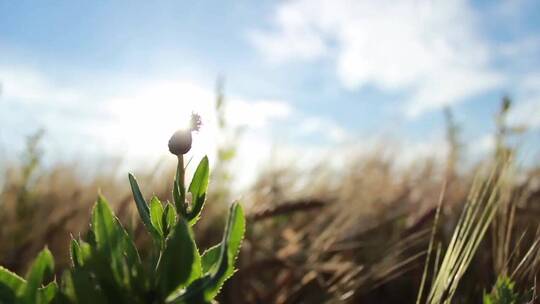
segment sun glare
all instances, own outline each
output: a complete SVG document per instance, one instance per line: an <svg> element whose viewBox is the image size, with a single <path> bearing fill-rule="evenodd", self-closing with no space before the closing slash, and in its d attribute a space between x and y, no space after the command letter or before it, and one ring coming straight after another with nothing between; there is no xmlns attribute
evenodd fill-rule
<svg viewBox="0 0 540 304"><path fill-rule="evenodd" d="M213 93L190 82L166 80L167 81L156 81L137 88L128 93L117 96L107 101L106 111L109 118L107 123L99 128L98 137L111 139L105 144L114 151L123 151L123 155L139 158L151 155L163 156L167 151L166 147L168 139L176 130L189 127L192 112L197 113L202 117L202 129L194 135L198 139L194 141L193 150L194 157L199 157L203 150L212 158L216 147L217 133L215 106L215 97Z"/></svg>

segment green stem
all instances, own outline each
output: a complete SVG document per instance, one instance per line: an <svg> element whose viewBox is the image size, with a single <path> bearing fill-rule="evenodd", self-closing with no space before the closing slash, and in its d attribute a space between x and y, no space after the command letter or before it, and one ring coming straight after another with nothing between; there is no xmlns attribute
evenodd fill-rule
<svg viewBox="0 0 540 304"><path fill-rule="evenodd" d="M176 177L181 187L185 189L185 180L184 182L185 176L185 172L183 155L178 155L177 175Z"/></svg>
<svg viewBox="0 0 540 304"><path fill-rule="evenodd" d="M182 207L185 212L187 212L187 205L185 200L186 196L185 179L185 173L184 160L183 155L178 155L178 161L176 177L177 182L179 187L181 199Z"/></svg>

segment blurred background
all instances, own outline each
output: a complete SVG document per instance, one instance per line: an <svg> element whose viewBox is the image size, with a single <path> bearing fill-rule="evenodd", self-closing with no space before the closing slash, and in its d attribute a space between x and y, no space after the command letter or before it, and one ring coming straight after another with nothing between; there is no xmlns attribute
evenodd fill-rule
<svg viewBox="0 0 540 304"><path fill-rule="evenodd" d="M169 199L176 158L167 152L167 141L174 131L187 125L192 111L202 115L203 127L195 136L190 156L195 164L206 153L213 167L210 196L198 231L202 249L220 240L226 205L239 198L248 210L248 235L243 246L237 276L227 284L221 299L222 303L415 302L440 189L446 189L439 240L447 244L476 173L502 153L510 152L517 169L509 193L513 211L510 231L517 236L504 238L507 243L535 249L540 208L540 2L532 0L498 1L324 1L161 1L157 3L142 1L0 1L0 264L20 273L43 246L48 245L55 255L59 272L69 264L68 240L87 231L90 208L99 190L108 198L122 221L143 248L149 242L136 218L127 181L127 172L135 172L145 193ZM479 300L508 263L497 251L496 237L490 236L483 246L465 279L479 283L458 289L458 301ZM528 273L523 272L515 282L530 282L540 262L540 252L534 251L537 256Z"/></svg>

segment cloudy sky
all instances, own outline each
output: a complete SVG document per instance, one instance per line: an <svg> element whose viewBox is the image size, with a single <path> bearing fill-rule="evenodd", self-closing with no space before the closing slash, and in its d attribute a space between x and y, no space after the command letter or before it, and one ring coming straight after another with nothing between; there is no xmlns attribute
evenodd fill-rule
<svg viewBox="0 0 540 304"><path fill-rule="evenodd" d="M540 2L534 0L496 1L361 1L313 0L285 1L18 1L0 0L0 152L6 155L20 151L25 137L41 127L46 129L45 145L49 155L58 159L84 156L120 155L127 158L152 159L166 152L166 141L173 131L184 124L192 110L201 113L207 125L198 136L198 151L210 151L217 140L213 103L216 77L225 76L230 123L245 128L241 150L247 162L260 161L277 148L306 156L328 148L373 144L376 138L389 138L399 141L412 156L440 151L444 141L443 107L451 106L462 129L463 139L473 154L485 152L490 147L494 116L504 93L515 99L511 122L529 125L529 132L522 137L522 143L533 155L539 150L540 126Z"/></svg>

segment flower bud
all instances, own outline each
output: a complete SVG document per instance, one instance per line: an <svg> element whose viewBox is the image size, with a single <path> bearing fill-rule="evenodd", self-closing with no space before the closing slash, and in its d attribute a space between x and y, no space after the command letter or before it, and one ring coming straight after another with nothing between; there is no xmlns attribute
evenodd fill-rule
<svg viewBox="0 0 540 304"><path fill-rule="evenodd" d="M199 131L200 128L202 124L202 121L200 115L196 113L192 113L190 123L190 127L192 131Z"/></svg>
<svg viewBox="0 0 540 304"><path fill-rule="evenodd" d="M174 133L170 139L168 143L169 151L173 154L179 156L187 153L191 148L192 143L192 139L191 130L179 130Z"/></svg>

